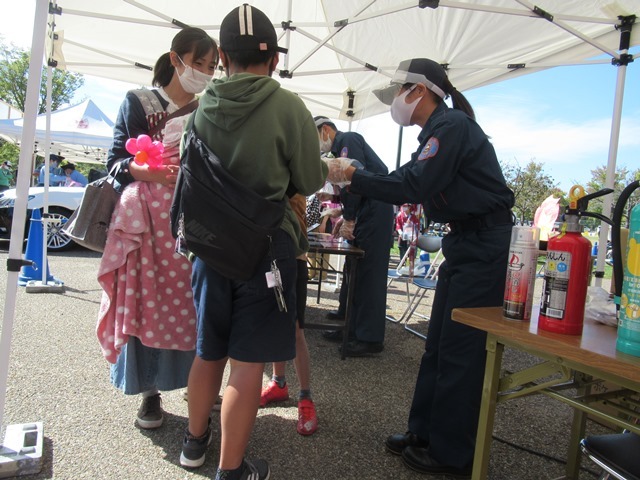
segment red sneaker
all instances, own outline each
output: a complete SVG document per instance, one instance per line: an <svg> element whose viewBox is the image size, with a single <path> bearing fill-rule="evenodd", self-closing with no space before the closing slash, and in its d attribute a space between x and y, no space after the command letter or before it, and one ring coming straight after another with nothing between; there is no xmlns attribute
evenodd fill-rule
<svg viewBox="0 0 640 480"><path fill-rule="evenodd" d="M277 383L273 380L271 380L266 387L262 389L260 401L260 407L264 407L269 403L285 401L289 399L288 388L287 384L282 388L279 387Z"/></svg>
<svg viewBox="0 0 640 480"><path fill-rule="evenodd" d="M314 404L312 400L307 398L304 398L298 402L298 415L297 432L301 435L306 435L304 436L312 435L317 429L318 425L318 421Z"/></svg>

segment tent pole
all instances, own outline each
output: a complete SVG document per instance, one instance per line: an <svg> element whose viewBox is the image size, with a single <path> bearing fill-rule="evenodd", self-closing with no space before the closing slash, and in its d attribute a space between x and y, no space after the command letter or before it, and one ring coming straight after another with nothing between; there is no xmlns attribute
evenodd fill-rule
<svg viewBox="0 0 640 480"><path fill-rule="evenodd" d="M622 18L620 49L620 57L614 59L613 64L618 67L614 105L605 183L605 187L613 189L615 180L617 154L621 121L627 65L634 58L627 53L630 45L630 36L635 17ZM599 246L596 265L595 280L595 286L601 286L604 275L606 248L609 236L609 225L601 221L601 227L599 237ZM612 195L605 195L603 199L603 215L610 217L612 212Z"/></svg>
<svg viewBox="0 0 640 480"><path fill-rule="evenodd" d="M613 189L615 181L616 165L620 127L622 106L626 73L626 65L619 67L617 75L616 91L614 105L607 166L605 182L605 187ZM598 243L599 246L596 265L595 280L595 286L601 286L604 275L605 260L609 235L609 225L601 221L601 226ZM602 211L603 215L610 217L612 210L612 195L605 195L603 198L603 207Z"/></svg>
<svg viewBox="0 0 640 480"><path fill-rule="evenodd" d="M291 41L291 29L286 27L285 34L285 47L289 52ZM288 2L286 22L292 22L292 4L293 0L289 0ZM288 53L284 55L284 63L282 71L289 72L289 55Z"/></svg>
<svg viewBox="0 0 640 480"><path fill-rule="evenodd" d="M397 154L396 163L396 170L400 167L402 151L403 131L403 127L399 125L398 140Z"/></svg>
<svg viewBox="0 0 640 480"><path fill-rule="evenodd" d="M9 361L13 324L15 317L15 307L19 273L21 265L25 263L22 257L22 252L28 195L31 172L30 166L34 143L40 86L42 71L48 8L49 4L48 0L36 0L29 70L32 74L28 76L24 118L24 124L21 141L16 189L23 194L17 196L15 201L9 252L7 263L8 270L2 328L2 333L0 339L0 429L2 425L6 396Z"/></svg>
<svg viewBox="0 0 640 480"><path fill-rule="evenodd" d="M49 207L50 163L51 143L50 139L51 125L52 82L53 68L49 65L47 68L47 83L46 106L46 120L45 141L44 152L46 165L43 201L44 202L42 220L43 235L42 256L42 285L46 285L48 272L46 266L48 265L47 261L47 251L49 224L48 219Z"/></svg>

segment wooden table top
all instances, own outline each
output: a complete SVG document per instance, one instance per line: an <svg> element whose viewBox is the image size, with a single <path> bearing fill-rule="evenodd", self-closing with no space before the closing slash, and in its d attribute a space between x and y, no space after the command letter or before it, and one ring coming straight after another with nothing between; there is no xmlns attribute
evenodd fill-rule
<svg viewBox="0 0 640 480"><path fill-rule="evenodd" d="M616 350L617 328L599 323L592 320L585 320L582 335L568 335L553 333L538 329L538 321L539 307L534 307L531 320L527 322L507 319L502 316L502 307L489 307L485 308L461 308L453 310L452 317L455 321L483 330L501 340L500 343L556 356L603 372L609 375L640 384L640 358L626 354Z"/></svg>

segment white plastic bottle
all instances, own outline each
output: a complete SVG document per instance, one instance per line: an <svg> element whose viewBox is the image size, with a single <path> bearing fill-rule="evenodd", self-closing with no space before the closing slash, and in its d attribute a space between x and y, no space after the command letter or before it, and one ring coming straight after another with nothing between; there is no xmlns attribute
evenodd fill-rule
<svg viewBox="0 0 640 480"><path fill-rule="evenodd" d="M504 296L503 315L509 319L528 321L531 316L539 243L539 227L514 226L512 232Z"/></svg>

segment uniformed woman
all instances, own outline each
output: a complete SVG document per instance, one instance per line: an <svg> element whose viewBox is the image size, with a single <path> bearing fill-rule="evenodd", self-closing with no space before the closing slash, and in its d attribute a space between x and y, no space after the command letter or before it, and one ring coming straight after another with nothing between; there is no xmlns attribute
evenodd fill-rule
<svg viewBox="0 0 640 480"><path fill-rule="evenodd" d="M389 87L375 92L380 100L391 106L391 117L402 126L419 125L423 128L418 138L420 145L408 163L388 175L378 175L353 168L343 159L328 160L330 167L329 180L334 183L351 181L351 191L394 204L422 203L427 217L436 222L448 223L452 231L443 239L442 246L446 260L440 268L426 342L409 415L407 433L389 436L386 441L387 450L402 456L406 466L423 473L467 477L471 474L485 363L485 333L451 320L451 309L462 307L489 307L502 305L511 228L513 224L511 209L514 203L513 192L507 187L493 147L487 136L475 121L473 110L466 99L450 82L443 67L430 59L413 59L401 62ZM454 108L449 108L444 100L450 96Z"/></svg>

